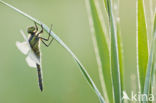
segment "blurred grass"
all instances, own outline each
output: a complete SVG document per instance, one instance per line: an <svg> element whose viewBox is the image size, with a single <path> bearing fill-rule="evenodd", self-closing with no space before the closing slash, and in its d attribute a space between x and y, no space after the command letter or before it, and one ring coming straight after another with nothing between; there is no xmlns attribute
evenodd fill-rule
<svg viewBox="0 0 156 103"><path fill-rule="evenodd" d="M124 59L123 54L124 56L123 52L124 54L123 49L123 42L121 41L123 41L121 37L121 33L120 22L120 18L118 18L116 22L117 28L117 39L118 49L119 61L120 71L121 85L121 91L125 90L124 89L124 84L125 86L124 79L124 75L125 77L124 72Z"/></svg>
<svg viewBox="0 0 156 103"><path fill-rule="evenodd" d="M100 17L97 8L97 1L93 0L86 0L86 5L88 14L89 22L93 40L94 48L95 48L95 52L97 60L97 64L99 65L98 70L99 68L99 75L101 84L103 91L104 96L107 103L112 103L114 102L113 93L111 73L110 62L110 52L109 48L110 48L108 44L110 42L106 36L110 34L106 34L106 29L107 28L103 29L102 24L103 23L100 19Z"/></svg>
<svg viewBox="0 0 156 103"><path fill-rule="evenodd" d="M155 91L151 91L152 82L153 76L154 78L154 73L151 73L154 71L154 67L153 66L155 63L154 59L155 51L156 36L156 14L154 15L153 26L153 38L151 43L153 44L151 44L150 53L148 59L147 71L146 74L145 79L144 90L144 94L148 94L146 95L152 94L150 93ZM144 102L142 103L146 103L148 102Z"/></svg>
<svg viewBox="0 0 156 103"><path fill-rule="evenodd" d="M99 1L95 0L86 0L87 2L87 10L88 14L90 27L92 34L93 42L98 65L99 65L99 75L102 86L103 91L104 95L105 98L108 103L113 103L114 101L114 96L115 98L115 102L120 102L122 94L123 88L123 52L122 47L120 27L119 13L118 8L117 10L118 3L112 6L111 1L111 0L104 1L105 6L107 6L102 8L101 11L104 9L105 10L107 10L103 15L107 15L107 17L104 17L100 15L102 15L99 9L100 9L99 5ZM115 18L113 15L113 8L117 12ZM106 27L106 22L108 22L109 21L109 26L107 25L108 26L110 30L107 30ZM111 39L111 41L109 40L110 38L106 36L109 35L110 35ZM109 18L109 20L107 21L107 18ZM111 31L107 33L106 31ZM111 44L111 47L110 46L109 44ZM102 17L104 18L102 19L101 19ZM111 53L111 57L110 55ZM111 59L111 63L110 61Z"/></svg>
<svg viewBox="0 0 156 103"><path fill-rule="evenodd" d="M143 93L144 89L145 79L147 66L148 60L148 44L147 31L146 24L147 20L146 22L144 7L145 8L143 1L144 0L138 0L137 3L137 15L136 13L137 17L137 65L139 80L140 92Z"/></svg>
<svg viewBox="0 0 156 103"><path fill-rule="evenodd" d="M120 46L118 45L120 45L120 42L117 37L118 33L117 35L117 29L118 29L115 23L115 18L113 13L113 9L112 0L107 0L108 11L109 23L109 27L111 38L110 43L111 41L111 64L112 80L114 92L115 103L121 103L122 95L121 80L122 82L123 78L121 78L120 69L121 71L120 66L120 60L119 62L120 59L118 58L121 57L121 55L119 56L119 50L121 50ZM119 48L117 47L119 46Z"/></svg>

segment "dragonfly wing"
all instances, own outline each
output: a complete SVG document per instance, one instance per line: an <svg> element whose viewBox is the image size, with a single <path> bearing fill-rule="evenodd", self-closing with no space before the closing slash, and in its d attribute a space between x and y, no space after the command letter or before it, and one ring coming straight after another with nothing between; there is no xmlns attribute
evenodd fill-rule
<svg viewBox="0 0 156 103"><path fill-rule="evenodd" d="M25 55L29 53L27 52L31 49L27 38L23 31L22 30L20 31L25 41L23 42L21 42L17 41L16 44L17 48L24 54L25 54Z"/></svg>
<svg viewBox="0 0 156 103"><path fill-rule="evenodd" d="M31 49L28 54L28 58L29 56L31 60L35 62L35 63L40 65L41 64L40 61L40 57L39 57L36 55L35 54Z"/></svg>
<svg viewBox="0 0 156 103"><path fill-rule="evenodd" d="M28 55L26 58L27 65L28 64L30 67L35 68L36 68L36 62L32 60Z"/></svg>
<svg viewBox="0 0 156 103"><path fill-rule="evenodd" d="M25 41L29 41L28 40L26 36L23 31L24 30L20 30L20 32L22 35Z"/></svg>
<svg viewBox="0 0 156 103"><path fill-rule="evenodd" d="M17 48L24 54L26 55L30 49L29 46L30 45L26 42L21 42L17 41L16 44Z"/></svg>

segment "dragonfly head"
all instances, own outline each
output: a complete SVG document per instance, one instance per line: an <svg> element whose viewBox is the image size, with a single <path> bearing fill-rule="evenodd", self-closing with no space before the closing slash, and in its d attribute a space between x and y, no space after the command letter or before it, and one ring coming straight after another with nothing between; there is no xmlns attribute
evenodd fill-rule
<svg viewBox="0 0 156 103"><path fill-rule="evenodd" d="M31 34L33 34L35 30L35 27L33 25L32 27L28 27L27 32Z"/></svg>

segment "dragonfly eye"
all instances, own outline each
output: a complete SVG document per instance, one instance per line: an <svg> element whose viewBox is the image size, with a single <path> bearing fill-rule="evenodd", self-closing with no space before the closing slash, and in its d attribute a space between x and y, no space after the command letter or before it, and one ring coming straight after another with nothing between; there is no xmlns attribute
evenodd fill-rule
<svg viewBox="0 0 156 103"><path fill-rule="evenodd" d="M31 26L33 27L28 27L27 32L31 34L34 33L35 29L35 27Z"/></svg>

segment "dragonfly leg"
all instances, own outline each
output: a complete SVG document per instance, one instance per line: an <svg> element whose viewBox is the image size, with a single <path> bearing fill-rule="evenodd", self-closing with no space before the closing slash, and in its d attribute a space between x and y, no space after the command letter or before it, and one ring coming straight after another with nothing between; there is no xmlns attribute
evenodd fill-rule
<svg viewBox="0 0 156 103"><path fill-rule="evenodd" d="M50 42L48 43L50 44L46 44L44 41L44 39L40 38L43 44L47 47L49 47L49 46L52 42L54 39L53 37Z"/></svg>
<svg viewBox="0 0 156 103"><path fill-rule="evenodd" d="M49 41L50 35L52 28L52 24L49 32L48 38L39 37L43 43L43 45L44 43L46 47L47 45L47 47L51 44L54 39L53 37L50 42L48 43L50 44L47 44L43 41Z"/></svg>
<svg viewBox="0 0 156 103"><path fill-rule="evenodd" d="M37 32L37 36L38 38L39 34L43 33L43 27L41 23L41 30L38 34Z"/></svg>
<svg viewBox="0 0 156 103"><path fill-rule="evenodd" d="M36 22L34 22L36 30L35 32L36 34L38 30L38 26L37 26Z"/></svg>
<svg viewBox="0 0 156 103"><path fill-rule="evenodd" d="M52 23L51 26L49 33L48 38L38 37L46 41L49 41L50 35L52 28Z"/></svg>

